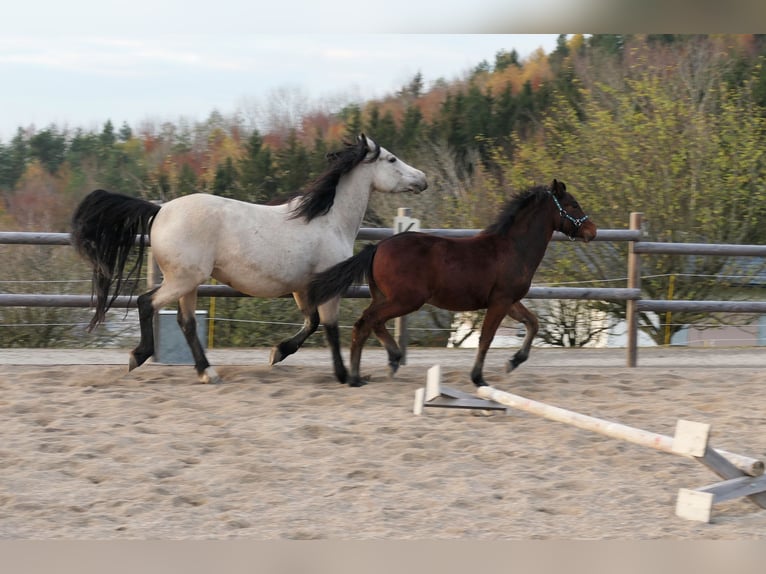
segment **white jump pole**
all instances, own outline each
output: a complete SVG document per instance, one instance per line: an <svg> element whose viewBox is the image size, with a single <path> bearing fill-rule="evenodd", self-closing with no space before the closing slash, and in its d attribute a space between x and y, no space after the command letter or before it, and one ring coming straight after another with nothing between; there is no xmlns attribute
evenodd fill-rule
<svg viewBox="0 0 766 574"><path fill-rule="evenodd" d="M710 428L709 424L678 419L674 437L663 435L586 415L529 399L487 386L478 387L477 394L480 398L472 398L468 393L440 386L441 370L436 364L428 373L427 388L417 389L414 410L415 414L422 414L424 407L477 408L484 409L502 407L509 407L609 437L651 448L663 452L684 456L698 461L720 476L724 481L693 490L684 488L679 489L676 505L676 515L683 518L710 523L714 503L746 496L761 508L766 509L766 479L763 461L710 447L708 443Z"/></svg>
<svg viewBox="0 0 766 574"><path fill-rule="evenodd" d="M478 387L477 393L480 397L551 420L571 425L582 429L668 453L679 454L693 458L694 456L680 452L678 448L674 448L674 437L663 435L586 415L536 401L487 386ZM759 460L717 449L717 452L746 474L750 476L761 476L764 472L764 463Z"/></svg>

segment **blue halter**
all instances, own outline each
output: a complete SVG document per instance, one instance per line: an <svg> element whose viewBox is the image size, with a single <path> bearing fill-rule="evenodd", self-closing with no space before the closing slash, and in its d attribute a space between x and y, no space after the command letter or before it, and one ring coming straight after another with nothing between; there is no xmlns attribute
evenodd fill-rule
<svg viewBox="0 0 766 574"><path fill-rule="evenodd" d="M549 192L553 200L555 205L559 211L561 218L569 220L575 227L575 232L571 235L563 231L563 224L561 231L567 235L570 239L574 241L576 232L589 217L588 215L584 215L583 217L579 218L575 218L565 211L557 198L553 192Z"/></svg>

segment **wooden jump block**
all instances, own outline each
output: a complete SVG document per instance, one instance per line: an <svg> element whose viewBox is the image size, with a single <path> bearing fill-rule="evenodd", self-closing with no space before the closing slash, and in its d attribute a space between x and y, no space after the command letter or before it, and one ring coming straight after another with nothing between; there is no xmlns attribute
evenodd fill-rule
<svg viewBox="0 0 766 574"><path fill-rule="evenodd" d="M507 407L493 401L479 398L469 393L447 387L441 386L441 372L440 365L435 365L428 369L426 388L416 389L413 411L414 415L421 415L424 407L477 409L482 410L499 410L507 412Z"/></svg>
<svg viewBox="0 0 766 574"><path fill-rule="evenodd" d="M674 437L663 435L586 415L509 393L487 386L477 388L478 398L470 394L440 386L441 372L439 364L428 370L427 388L417 389L414 410L419 416L425 406L456 408L466 408L499 410L509 407L606 436L697 460L725 480L696 490L683 488L679 490L676 506L676 515L682 518L710 523L713 504L745 496L761 508L766 508L766 478L763 461L722 450L713 449L708 443L710 431L710 424L678 420Z"/></svg>

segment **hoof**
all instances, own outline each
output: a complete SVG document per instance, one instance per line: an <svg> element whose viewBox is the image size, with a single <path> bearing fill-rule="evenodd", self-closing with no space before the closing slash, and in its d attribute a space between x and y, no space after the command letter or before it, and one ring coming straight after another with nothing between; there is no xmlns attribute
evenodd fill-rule
<svg viewBox="0 0 766 574"><path fill-rule="evenodd" d="M272 366L282 361L286 357L282 352L278 346L272 348L269 361L269 365Z"/></svg>
<svg viewBox="0 0 766 574"><path fill-rule="evenodd" d="M216 372L212 367L208 367L204 372L200 374L199 379L201 383L206 384L220 384L221 380L219 376Z"/></svg>
<svg viewBox="0 0 766 574"><path fill-rule="evenodd" d="M347 383L348 379L348 374L346 370L344 369L343 371L337 372L335 374L336 378L340 384L344 384Z"/></svg>
<svg viewBox="0 0 766 574"><path fill-rule="evenodd" d="M398 361L394 363L389 363L389 378L394 378L400 366L399 362Z"/></svg>
<svg viewBox="0 0 766 574"><path fill-rule="evenodd" d="M508 373L514 370L522 364L527 359L518 359L518 358L514 356L513 358L509 360L506 366L506 372Z"/></svg>
<svg viewBox="0 0 766 574"><path fill-rule="evenodd" d="M129 358L128 372L132 371L133 370L139 366L139 365L132 352Z"/></svg>
<svg viewBox="0 0 766 574"><path fill-rule="evenodd" d="M366 385L368 381L368 380L358 377L352 377L348 384L349 384L350 387L361 387Z"/></svg>

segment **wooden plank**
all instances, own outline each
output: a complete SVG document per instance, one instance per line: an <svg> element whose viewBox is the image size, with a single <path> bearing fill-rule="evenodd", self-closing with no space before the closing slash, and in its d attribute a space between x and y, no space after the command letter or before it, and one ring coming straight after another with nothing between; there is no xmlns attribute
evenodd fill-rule
<svg viewBox="0 0 766 574"><path fill-rule="evenodd" d="M746 496L752 499L766 491L766 474L758 477L742 476L696 489L697 491L711 493L714 497L713 502L716 503L734 499ZM756 500L753 500L762 508L765 507Z"/></svg>
<svg viewBox="0 0 766 574"><path fill-rule="evenodd" d="M696 457L701 463L726 480L739 479L746 475L741 469L737 467L720 453L708 446L703 457ZM766 509L766 492L757 492L748 495L748 498L760 507Z"/></svg>
<svg viewBox="0 0 766 574"><path fill-rule="evenodd" d="M478 396L551 420L564 423L610 437L655 449L667 453L678 454L673 449L673 437L639 429L622 424L586 415L502 391L489 386L485 386L478 389ZM763 474L764 466L763 462L758 460L725 451L713 451L717 454L730 458L732 466L741 469L742 473L755 476ZM727 476L723 478L734 478L734 476Z"/></svg>
<svg viewBox="0 0 766 574"><path fill-rule="evenodd" d="M440 386L440 392L442 395L454 398L473 399L477 399L477 395L469 393L450 387Z"/></svg>
<svg viewBox="0 0 766 574"><path fill-rule="evenodd" d="M507 411L506 407L491 401L488 401L474 397L469 399L461 398L454 398L441 396L429 401L424 402L423 407L453 408L475 409L486 410L500 410Z"/></svg>
<svg viewBox="0 0 766 574"><path fill-rule="evenodd" d="M425 390L424 402L428 402L440 396L441 392L440 386L441 376L441 370L440 365L436 364L429 368L427 372L427 380Z"/></svg>
<svg viewBox="0 0 766 574"><path fill-rule="evenodd" d="M750 313L761 314L766 313L766 301L716 301L712 300L704 301L678 300L661 300L644 299L636 301L637 309L641 311L653 311L659 313L669 312L734 313Z"/></svg>
<svg viewBox="0 0 766 574"><path fill-rule="evenodd" d="M709 424L680 419L677 421L676 430L673 439L673 449L675 453L687 456L703 456L708 446L708 441L711 428Z"/></svg>
<svg viewBox="0 0 766 574"><path fill-rule="evenodd" d="M766 257L766 245L740 244L713 244L689 243L652 242L638 241L633 244L633 249L635 253L646 254L669 254L692 255L733 256L749 256Z"/></svg>
<svg viewBox="0 0 766 574"><path fill-rule="evenodd" d="M425 388L420 388L416 389L413 410L413 414L418 416L422 414L424 404L425 400Z"/></svg>
<svg viewBox="0 0 766 574"><path fill-rule="evenodd" d="M538 287L532 286L524 297L526 299L563 299L586 300L639 300L641 297L641 290L637 288L606 288L556 287Z"/></svg>
<svg viewBox="0 0 766 574"><path fill-rule="evenodd" d="M687 489L679 489L676 504L676 515L685 519L708 523L711 519L714 494Z"/></svg>

